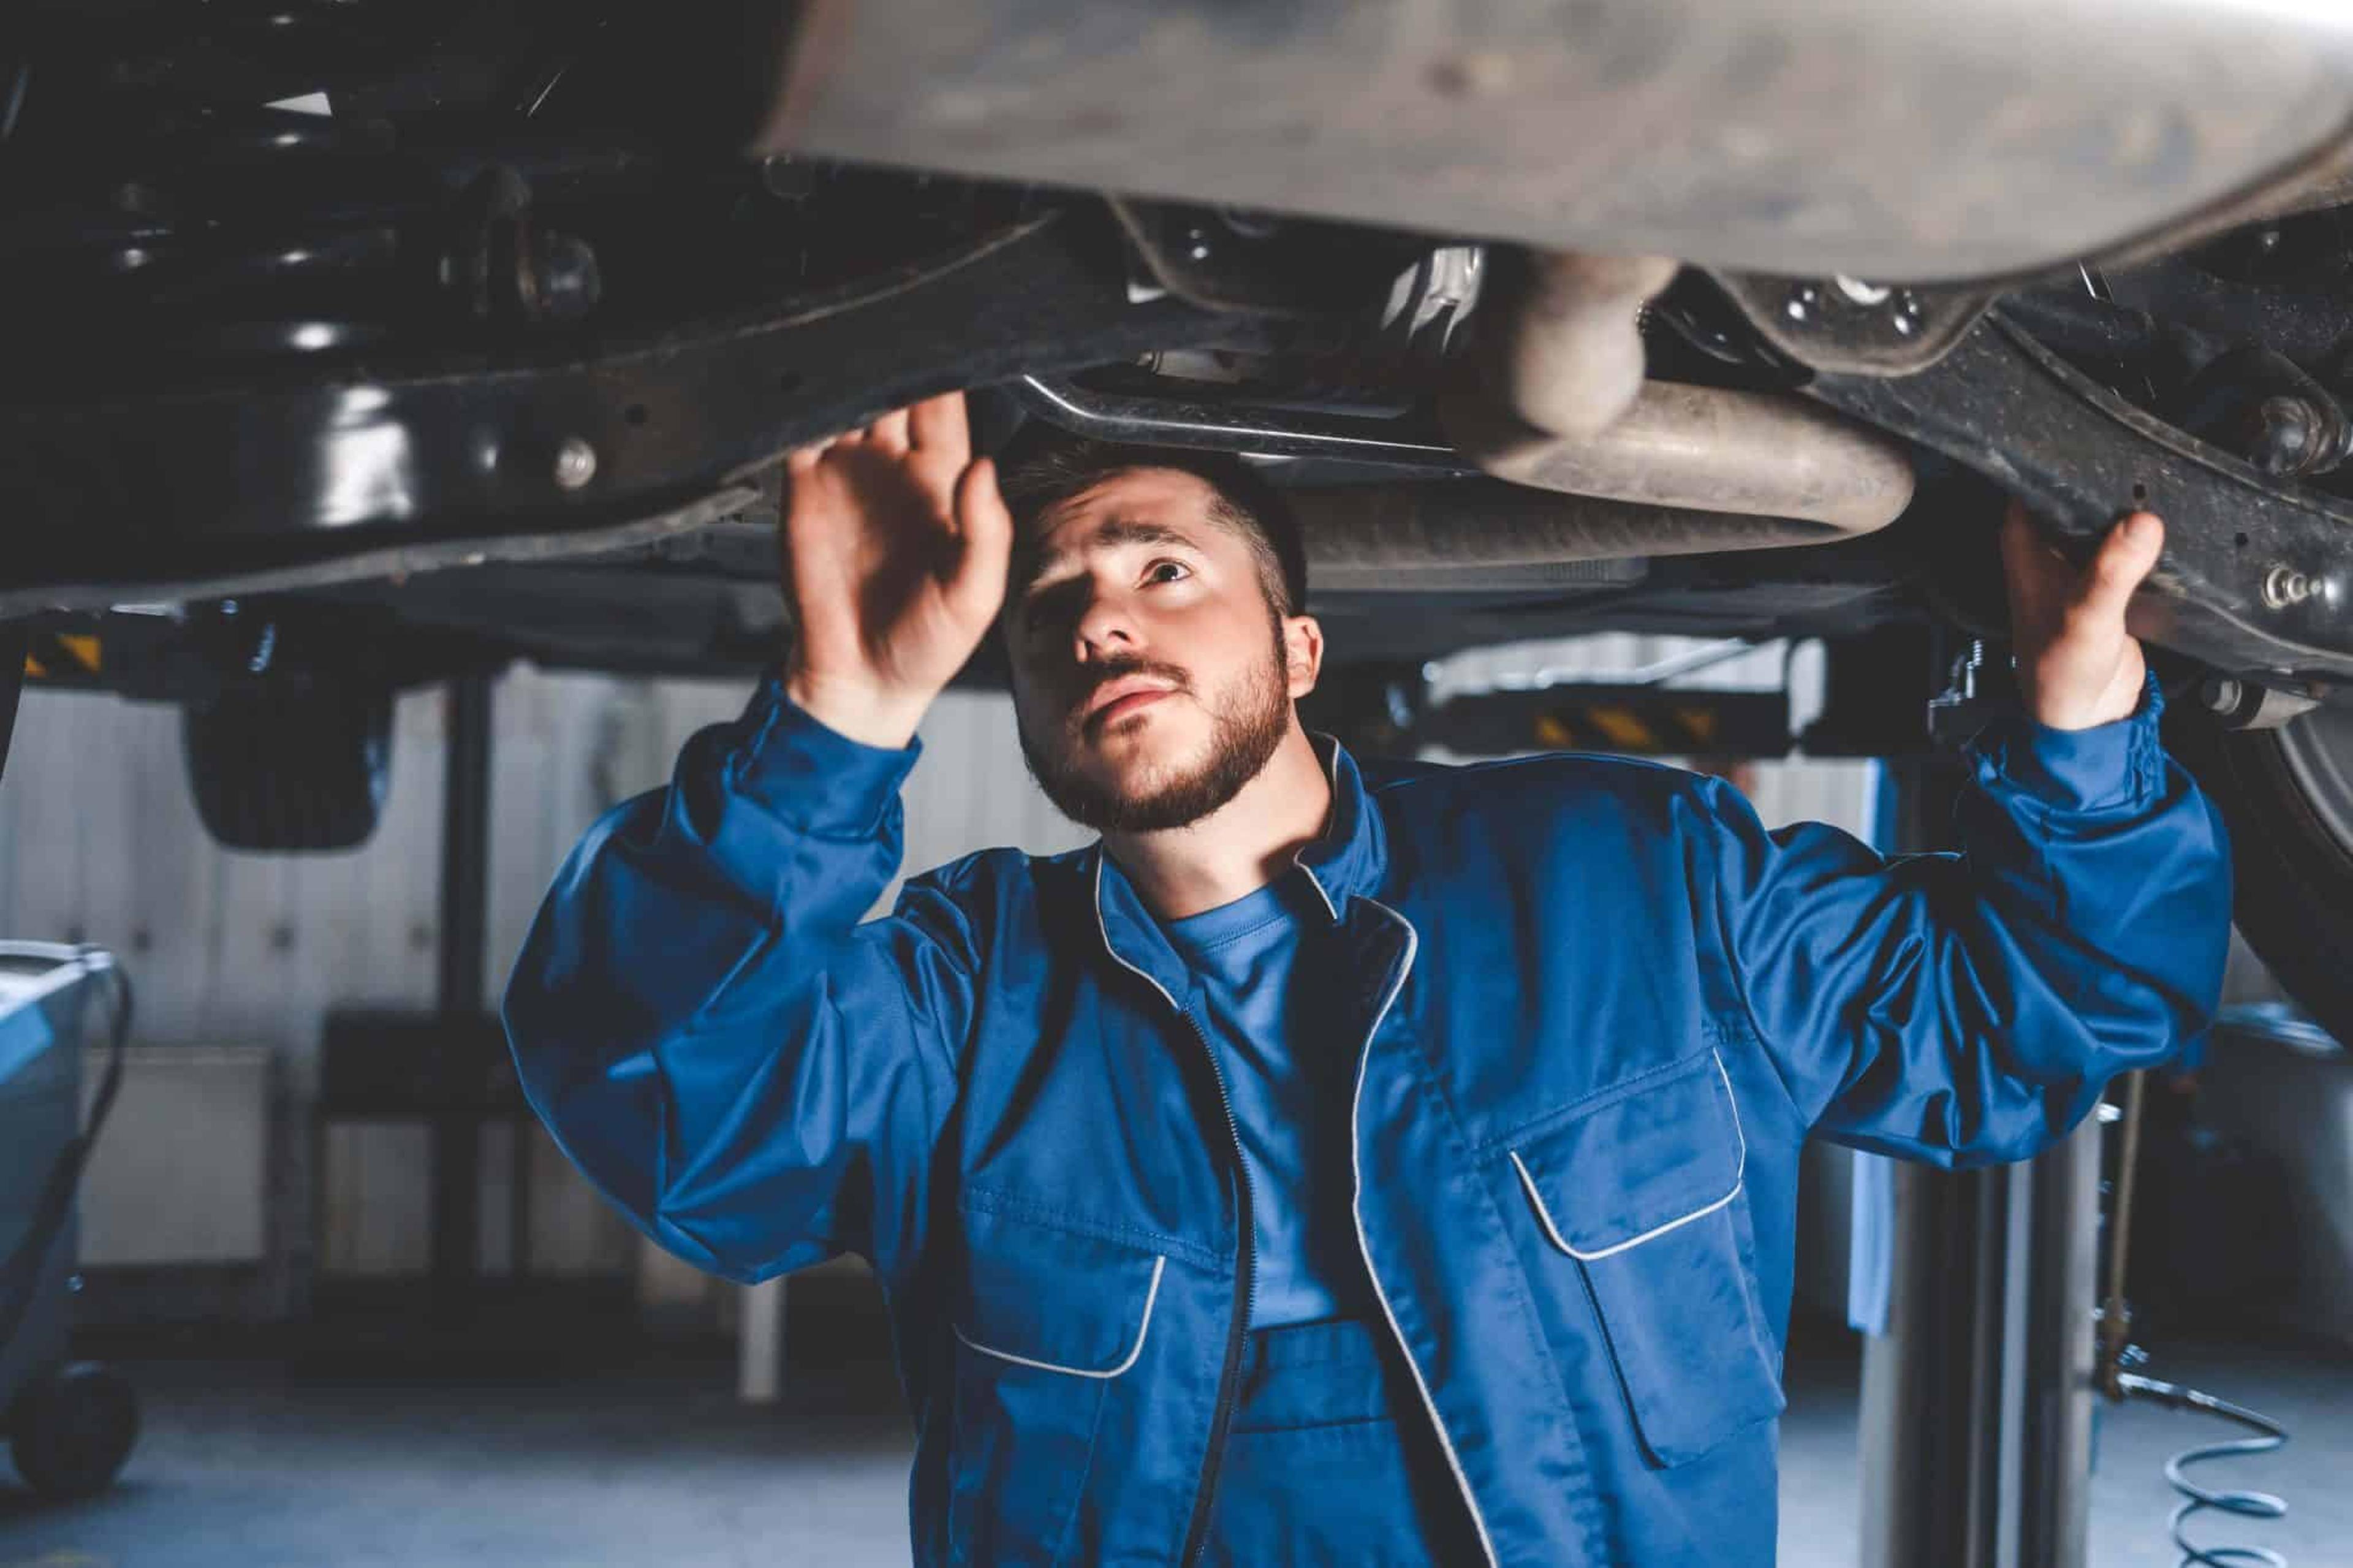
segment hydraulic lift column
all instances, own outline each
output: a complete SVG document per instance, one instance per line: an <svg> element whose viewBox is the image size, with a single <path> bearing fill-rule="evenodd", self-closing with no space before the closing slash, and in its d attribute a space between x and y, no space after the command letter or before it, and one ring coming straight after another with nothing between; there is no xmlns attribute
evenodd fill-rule
<svg viewBox="0 0 2353 1568"><path fill-rule="evenodd" d="M1862 1568L2082 1568L2085 1561L2093 1403L2100 1126L2095 1116L2035 1162L1957 1173L1904 1162L1894 1165L1895 1226L1887 1332L1866 1340L1861 1415ZM1903 848L1943 847L1957 773L1949 762L1899 762Z"/></svg>

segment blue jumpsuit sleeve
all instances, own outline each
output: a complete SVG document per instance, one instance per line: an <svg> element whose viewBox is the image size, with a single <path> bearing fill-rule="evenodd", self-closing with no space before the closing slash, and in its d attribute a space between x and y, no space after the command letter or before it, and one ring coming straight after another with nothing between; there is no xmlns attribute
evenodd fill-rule
<svg viewBox="0 0 2353 1568"><path fill-rule="evenodd" d="M890 917L859 923L896 872L902 849L900 787L920 748L884 751L846 739L793 706L771 676L739 721L702 731L683 747L669 786L626 802L601 819L565 860L531 927L505 994L503 1016L523 1092L567 1155L647 1236L713 1274L750 1283L847 1251L867 1256L888 1280L918 1258L927 1227L929 1159L954 1094L957 1062L974 1009L975 929L941 880L911 882Z"/></svg>
<svg viewBox="0 0 2353 1568"><path fill-rule="evenodd" d="M1701 782L1711 837L1715 913L1749 1020L1801 1114L1820 1134L1860 1148L1957 1167L2027 1157L2074 1127L2117 1073L2168 1062L2199 1042L2219 1005L2232 915L2228 840L2218 812L2161 746L2157 725L2164 700L2152 677L2130 718L2077 731L2051 730L2018 710L1995 721L1969 749L1970 776L1955 811L1959 851L1885 858L1841 830L1810 822L1767 833L1737 792L1714 779Z"/></svg>

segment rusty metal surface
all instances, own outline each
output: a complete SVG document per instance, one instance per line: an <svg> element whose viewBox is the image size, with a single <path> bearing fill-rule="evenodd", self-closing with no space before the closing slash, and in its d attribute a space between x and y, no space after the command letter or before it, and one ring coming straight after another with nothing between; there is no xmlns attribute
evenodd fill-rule
<svg viewBox="0 0 2353 1568"><path fill-rule="evenodd" d="M1666 253L1696 262L1799 277L1832 273L1914 283L2011 275L2146 238L2184 216L2229 207L2311 167L2353 121L2353 6L2191 0L1957 0L1936 6L1863 0L810 0L784 61L759 148L1363 221L1559 247Z"/></svg>
<svg viewBox="0 0 2353 1568"><path fill-rule="evenodd" d="M2129 621L2136 634L2236 675L2341 680L2353 673L2353 504L2306 487L2288 486L2149 416L2082 374L1997 313L1972 330L1951 354L1918 375L1898 378L1822 376L1808 388L1813 397L1970 467L2026 503L2055 540L2083 554L2122 514L2145 506L2165 518L2168 536L2160 563L2133 602ZM2308 591L2287 596L2266 595L2265 584L2284 572L2302 579Z"/></svg>

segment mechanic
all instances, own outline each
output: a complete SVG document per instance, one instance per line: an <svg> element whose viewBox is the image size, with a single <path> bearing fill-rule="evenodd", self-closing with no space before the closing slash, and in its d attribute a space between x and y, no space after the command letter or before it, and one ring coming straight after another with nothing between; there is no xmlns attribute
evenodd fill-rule
<svg viewBox="0 0 2353 1568"><path fill-rule="evenodd" d="M1279 495L1236 458L1111 449L997 471L970 452L962 399L943 396L791 458L784 544L798 644L737 720L691 740L669 785L611 811L562 868L513 973L504 1016L529 1098L576 1164L651 1237L712 1273L753 1282L849 1250L882 1281L917 1436L910 1513L920 1563L1752 1564L1770 1563L1799 1151L1809 1134L1953 1167L2029 1157L2079 1123L2113 1074L2167 1062L2203 1030L2218 1003L2231 907L2222 825L2158 741L2159 693L2124 615L2163 537L2155 516L2126 517L2079 572L2013 510L2001 537L2022 706L1978 736L1957 816L1960 852L1888 858L1819 823L1773 832L1720 780L1618 758L1554 755L1456 767L1359 760L1295 716L1325 652L1304 601L1303 551ZM900 867L901 802L920 720L995 625L1008 656L1019 742L1039 784L1097 842L1053 858L990 849L906 883L891 916L860 921Z"/></svg>

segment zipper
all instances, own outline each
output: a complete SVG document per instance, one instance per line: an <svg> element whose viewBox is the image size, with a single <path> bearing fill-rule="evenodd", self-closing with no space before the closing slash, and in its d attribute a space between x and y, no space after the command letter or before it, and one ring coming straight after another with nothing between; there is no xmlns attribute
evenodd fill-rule
<svg viewBox="0 0 2353 1568"><path fill-rule="evenodd" d="M1218 1089L1229 1136L1237 1197L1239 1245L1236 1261L1240 1288L1237 1290L1208 1445L1185 1544L1177 1561L1181 1568L1190 1568L1205 1550L1230 1422L1235 1406L1240 1370L1255 1307L1256 1277L1253 1199L1238 1127L1223 1077L1202 1026L1189 1010L1179 1009L1199 1045Z"/></svg>
<svg viewBox="0 0 2353 1568"><path fill-rule="evenodd" d="M1181 1568L1190 1568L1206 1549L1208 1530L1236 1397L1240 1368L1255 1305L1255 1249L1253 1201L1238 1126L1222 1073L1198 1019L1150 974L1120 955L1102 926L1100 894L1101 865L1098 861L1096 908L1105 949L1114 962L1146 983L1186 1024L1198 1043L1215 1083L1229 1134L1237 1205L1238 1247L1236 1264L1238 1283L1208 1448L1185 1541L1177 1561Z"/></svg>
<svg viewBox="0 0 2353 1568"><path fill-rule="evenodd" d="M1356 1190L1352 1196L1352 1217L1366 1273L1445 1456L1491 1568L1500 1564L1493 1544L1456 1450L1379 1280L1374 1263L1361 1210L1362 1178L1357 1121L1372 1041L1410 972L1418 948L1418 931L1405 916L1373 899L1363 900L1397 921L1407 933L1407 949L1398 973L1375 1017L1358 1055L1357 1071L1349 1120L1352 1178Z"/></svg>

